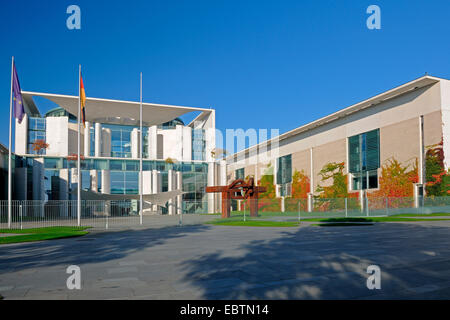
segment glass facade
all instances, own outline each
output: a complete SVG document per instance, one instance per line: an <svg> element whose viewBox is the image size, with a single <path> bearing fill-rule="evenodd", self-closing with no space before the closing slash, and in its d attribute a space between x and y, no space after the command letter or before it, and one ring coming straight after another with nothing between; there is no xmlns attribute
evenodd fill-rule
<svg viewBox="0 0 450 320"><path fill-rule="evenodd" d="M235 179L245 179L245 168L240 168L235 171Z"/></svg>
<svg viewBox="0 0 450 320"><path fill-rule="evenodd" d="M372 189L378 187L378 172L377 170L380 166L380 152L379 133L379 129L378 129L353 136L348 138L349 166L349 171L352 175L352 190L358 190Z"/></svg>
<svg viewBox="0 0 450 320"><path fill-rule="evenodd" d="M45 154L45 149L42 149L38 151L34 150L33 145L33 143L37 140L41 140L45 141L46 139L46 118L30 117L28 121L28 135L27 139L28 143L27 148L27 153L30 154Z"/></svg>
<svg viewBox="0 0 450 320"><path fill-rule="evenodd" d="M94 125L91 125L89 129L89 135L90 145L89 156L95 156L95 129Z"/></svg>
<svg viewBox="0 0 450 320"><path fill-rule="evenodd" d="M101 183L103 170L109 171L110 177L110 194L139 194L139 160L117 159L87 159L81 160L82 189L101 192L102 188ZM168 191L168 170L178 171L182 173L182 190L186 192L183 196L186 212L204 212L207 208L207 202L205 190L207 185L208 163L178 162L173 164L163 161L147 160L143 160L143 171L159 170L162 180L162 192ZM69 182L62 181L60 177L60 170L77 168L77 161L69 161L65 158L57 157L44 157L44 163L45 189L44 194L46 195L45 200L60 200L60 187L68 182L69 190L68 199L73 199L72 194L76 189L76 184L71 183L72 170L68 172ZM27 167L28 177L27 181L29 182L27 189L28 195L28 200L33 199L32 173L34 157L21 157L17 162L19 167ZM93 180L95 175L92 171L96 171L97 190L90 190L94 185Z"/></svg>
<svg viewBox="0 0 450 320"><path fill-rule="evenodd" d="M133 126L120 125L108 124L102 124L102 128L106 128L111 130L111 154L101 154L105 157L126 158L132 158L132 150L131 152L132 143L131 139L133 130L135 129L139 129L139 127ZM147 127L143 127L143 157L148 157L148 133L149 131ZM91 139L91 153L92 151L93 145L95 149L95 133L93 136L93 140ZM93 156L93 154L90 155Z"/></svg>
<svg viewBox="0 0 450 320"><path fill-rule="evenodd" d="M131 171L111 171L110 174L111 190L111 194L139 194L139 172Z"/></svg>
<svg viewBox="0 0 450 320"><path fill-rule="evenodd" d="M101 127L111 129L111 155L102 155L105 156L115 157L122 158L131 158L131 133L135 127L129 126L117 125L109 124L105 124Z"/></svg>
<svg viewBox="0 0 450 320"><path fill-rule="evenodd" d="M193 129L192 132L192 160L206 161L205 160L205 148L206 144L205 139L205 130L203 129Z"/></svg>
<svg viewBox="0 0 450 320"><path fill-rule="evenodd" d="M287 155L277 159L277 184L281 186L280 191L280 196L288 196L290 195L290 191L289 185L292 181L292 157L291 155Z"/></svg>

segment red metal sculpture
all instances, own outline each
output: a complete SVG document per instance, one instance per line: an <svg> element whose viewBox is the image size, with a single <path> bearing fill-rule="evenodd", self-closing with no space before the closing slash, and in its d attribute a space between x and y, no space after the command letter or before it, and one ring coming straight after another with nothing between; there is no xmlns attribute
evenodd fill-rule
<svg viewBox="0 0 450 320"><path fill-rule="evenodd" d="M266 187L256 186L253 178L249 178L247 182L241 179L236 180L227 186L220 186L206 187L206 193L222 192L222 218L229 218L230 216L231 199L243 200L248 199L250 200L250 216L254 217L258 216L258 199L259 193L266 192Z"/></svg>

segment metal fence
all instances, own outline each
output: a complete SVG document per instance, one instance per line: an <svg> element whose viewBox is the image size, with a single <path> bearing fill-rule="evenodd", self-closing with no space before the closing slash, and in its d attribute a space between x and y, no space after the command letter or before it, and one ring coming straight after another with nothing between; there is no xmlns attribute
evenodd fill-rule
<svg viewBox="0 0 450 320"><path fill-rule="evenodd" d="M139 201L133 200L108 201L90 200L81 200L80 216L78 216L77 200L54 200L46 201L34 200L12 200L11 215L8 209L8 201L1 200L0 205L0 229L21 229L56 226L86 226L104 229L119 227L148 226L154 226L158 227L187 224L202 222L207 211L207 201L183 201L179 207L176 201L163 207L144 203L144 209L142 215L139 206ZM169 214L169 206L172 206L172 214Z"/></svg>
<svg viewBox="0 0 450 320"><path fill-rule="evenodd" d="M23 201L13 200L11 208L11 216L8 212L8 201L0 201L0 229L21 229L54 226L86 226L103 229L143 226L154 226L158 227L202 223L220 216L209 214L207 201L182 201L180 206L176 201L169 205L174 207L169 211L168 205L164 208L145 204L142 213L139 207L139 201L133 200L111 201L81 201L80 217L78 219L77 200L55 200L49 201L29 200ZM446 213L450 212L450 197L398 198L373 198L336 198L332 199L314 198L309 204L307 199L278 198L274 199L259 199L257 203L258 211L258 219L262 219L286 221L318 217L364 217L387 216L401 214L415 214ZM232 203L232 217L245 219L250 218L250 200L242 200Z"/></svg>
<svg viewBox="0 0 450 320"><path fill-rule="evenodd" d="M421 197L417 198L409 197L381 198L356 198L313 198L309 204L307 199L278 198L276 199L261 199L257 201L258 213L258 219L275 220L283 221L298 220L303 218L340 217L376 217L389 216L403 214L414 214L425 215L433 213L450 213L450 197ZM250 218L250 200L240 200L234 207L232 213L232 218Z"/></svg>

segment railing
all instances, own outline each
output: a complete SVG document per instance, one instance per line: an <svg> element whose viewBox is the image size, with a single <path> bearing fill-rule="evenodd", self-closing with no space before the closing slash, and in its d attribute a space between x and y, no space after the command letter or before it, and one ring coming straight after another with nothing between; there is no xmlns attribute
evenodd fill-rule
<svg viewBox="0 0 450 320"><path fill-rule="evenodd" d="M165 226L187 224L195 222L194 216L201 222L203 218L199 214L208 212L207 208L208 204L204 201L183 201L179 207L176 201L164 208L144 202L142 214L137 200L104 201L98 200L82 200L80 213L78 217L77 200L52 200L48 201L32 200L13 200L11 204L11 215L8 209L8 201L2 200L0 204L0 229L20 229L55 226L86 226L105 229L117 227L150 226ZM173 208L169 213L168 206Z"/></svg>
<svg viewBox="0 0 450 320"><path fill-rule="evenodd" d="M13 200L11 204L11 215L8 210L8 201L1 200L0 205L0 228L20 229L53 226L87 226L95 228L107 229L117 227L154 226L166 226L199 223L219 217L207 214L212 212L207 201L193 200L180 202L173 201L171 210L144 203L142 214L137 200L106 201L88 200L82 200L80 213L78 217L77 200L54 200L50 201L28 200L23 201ZM408 213L414 214L445 213L450 212L450 197L400 198L373 198L335 198L331 199L315 198L310 202L306 199L279 198L275 199L259 199L257 205L260 218L290 220L312 217L363 217L386 216ZM234 203L234 209L232 216L245 218L249 216L250 200L241 200Z"/></svg>

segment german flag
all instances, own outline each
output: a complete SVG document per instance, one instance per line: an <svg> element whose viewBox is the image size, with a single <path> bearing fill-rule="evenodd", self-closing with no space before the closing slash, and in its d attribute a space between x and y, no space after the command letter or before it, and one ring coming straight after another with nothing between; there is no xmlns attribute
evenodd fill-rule
<svg viewBox="0 0 450 320"><path fill-rule="evenodd" d="M85 114L86 96L83 81L82 76L80 76L80 106L81 110L80 111L82 119L83 125L85 128Z"/></svg>

